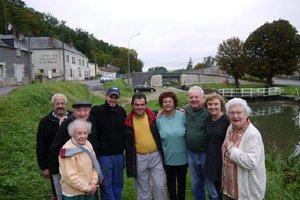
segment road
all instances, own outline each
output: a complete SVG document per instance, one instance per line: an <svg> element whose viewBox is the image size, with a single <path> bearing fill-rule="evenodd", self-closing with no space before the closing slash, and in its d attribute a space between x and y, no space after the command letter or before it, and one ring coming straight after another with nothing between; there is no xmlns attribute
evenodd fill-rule
<svg viewBox="0 0 300 200"><path fill-rule="evenodd" d="M89 89L97 94L98 93L106 95L105 94L105 90L104 92L103 84L97 79L93 80L89 80L81 81L79 82L86 84L89 88ZM273 78L273 80L274 84L285 85L293 85L298 86L300 85L300 81L298 80L294 80L277 78ZM13 89L19 87L17 86L2 86L4 87L0 87L0 96L4 96L10 93ZM159 94L162 92L159 90L165 90L162 88L158 90L160 91L154 92ZM151 94L150 96L152 96ZM153 96L155 96L154 94Z"/></svg>
<svg viewBox="0 0 300 200"><path fill-rule="evenodd" d="M0 97L3 96L4 96L8 94L14 89L18 87L19 86L2 86L4 87L0 87Z"/></svg>
<svg viewBox="0 0 300 200"><path fill-rule="evenodd" d="M279 78L273 78L273 80L274 84L283 85L289 85L300 86L300 80L294 80Z"/></svg>
<svg viewBox="0 0 300 200"><path fill-rule="evenodd" d="M97 79L93 79L95 80L88 80L80 81L78 82L83 83L87 85L91 91L104 91L103 83L99 83L101 82Z"/></svg>

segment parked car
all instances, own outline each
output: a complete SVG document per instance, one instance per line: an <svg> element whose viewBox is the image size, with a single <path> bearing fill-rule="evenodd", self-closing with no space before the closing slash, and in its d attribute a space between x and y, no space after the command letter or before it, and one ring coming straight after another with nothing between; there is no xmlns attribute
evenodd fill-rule
<svg viewBox="0 0 300 200"><path fill-rule="evenodd" d="M172 85L170 82L162 82L162 87L168 87Z"/></svg>
<svg viewBox="0 0 300 200"><path fill-rule="evenodd" d="M112 81L115 79L111 76L107 76L103 75L100 79L100 83L103 83L108 81Z"/></svg>
<svg viewBox="0 0 300 200"><path fill-rule="evenodd" d="M187 91L191 88L190 87L185 85L182 85L181 88L182 90Z"/></svg>
<svg viewBox="0 0 300 200"><path fill-rule="evenodd" d="M155 92L156 90L156 89L148 85L143 84L139 84L134 86L134 91L137 92L144 91Z"/></svg>

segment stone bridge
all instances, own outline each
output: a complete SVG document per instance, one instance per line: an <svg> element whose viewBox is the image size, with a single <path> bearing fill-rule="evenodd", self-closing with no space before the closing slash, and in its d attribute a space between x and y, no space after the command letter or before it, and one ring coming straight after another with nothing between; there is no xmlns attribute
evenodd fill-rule
<svg viewBox="0 0 300 200"><path fill-rule="evenodd" d="M154 73L156 72L136 72L132 73L131 78L132 76L132 84L133 86L139 84L145 84L157 87L162 85L162 82L174 82L178 83L178 86L189 85L201 83L221 83L227 79L228 75L225 74L216 67L209 67L211 68L207 68L199 70L187 70L180 72Z"/></svg>

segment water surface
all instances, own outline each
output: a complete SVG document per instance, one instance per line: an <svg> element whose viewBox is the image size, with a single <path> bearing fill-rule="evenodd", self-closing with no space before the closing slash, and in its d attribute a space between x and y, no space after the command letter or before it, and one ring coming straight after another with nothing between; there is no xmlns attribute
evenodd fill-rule
<svg viewBox="0 0 300 200"><path fill-rule="evenodd" d="M300 138L300 103L293 102L287 101L259 101L255 102L249 102L249 106L250 106L252 110L250 118L251 122L258 128L262 135L265 147L266 152L270 152L272 149L276 148L282 152L286 154L291 155L296 149L298 147L300 152L300 144L299 146Z"/></svg>

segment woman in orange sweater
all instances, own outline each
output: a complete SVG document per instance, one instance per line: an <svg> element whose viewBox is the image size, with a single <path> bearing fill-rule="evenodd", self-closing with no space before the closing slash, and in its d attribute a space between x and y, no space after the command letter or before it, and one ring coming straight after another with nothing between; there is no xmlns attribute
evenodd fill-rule
<svg viewBox="0 0 300 200"><path fill-rule="evenodd" d="M96 199L95 194L98 188L98 174L101 183L103 179L101 169L97 160L93 149L91 143L87 139L88 135L91 131L91 123L81 119L77 119L70 123L68 127L68 131L71 137L65 144L60 151L59 160L59 168L61 176L61 182L63 197L64 200L77 200L81 199L92 200Z"/></svg>

